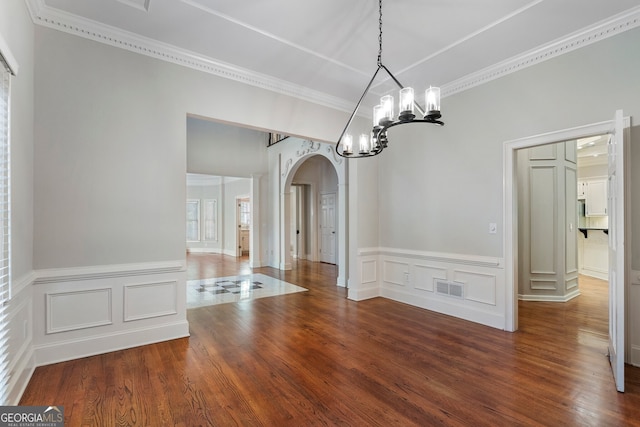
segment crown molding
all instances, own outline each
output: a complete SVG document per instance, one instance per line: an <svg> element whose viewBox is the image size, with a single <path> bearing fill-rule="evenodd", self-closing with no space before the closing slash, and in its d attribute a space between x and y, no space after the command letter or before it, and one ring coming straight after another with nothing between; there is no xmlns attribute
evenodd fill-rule
<svg viewBox="0 0 640 427"><path fill-rule="evenodd" d="M353 108L353 103L331 95L302 86L216 60L172 45L148 38L101 23L46 6L44 0L26 0L29 11L34 24L50 28L123 49L207 73L303 100L346 112L350 112Z"/></svg>
<svg viewBox="0 0 640 427"><path fill-rule="evenodd" d="M47 6L44 0L25 0L34 24L54 29L102 43L246 84L345 112L352 112L353 102L302 86L226 63L164 43L56 9ZM441 94L443 98L472 88L616 35L640 26L640 5L611 18L576 32L568 36L496 64L441 86Z"/></svg>
<svg viewBox="0 0 640 427"><path fill-rule="evenodd" d="M441 87L441 96L446 97L454 94L488 82L570 52L640 26L640 5L613 17L552 42L499 63L446 84Z"/></svg>

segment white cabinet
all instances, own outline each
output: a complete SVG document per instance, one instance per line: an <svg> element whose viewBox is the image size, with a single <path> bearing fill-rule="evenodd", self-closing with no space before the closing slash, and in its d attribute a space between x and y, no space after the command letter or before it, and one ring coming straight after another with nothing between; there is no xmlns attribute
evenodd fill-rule
<svg viewBox="0 0 640 427"><path fill-rule="evenodd" d="M599 179L595 180L585 181L586 186L585 191L585 216L589 217L592 216L607 216L607 179Z"/></svg>
<svg viewBox="0 0 640 427"><path fill-rule="evenodd" d="M587 182L585 181L578 181L577 184L577 197L579 200L587 198L586 197L586 192Z"/></svg>

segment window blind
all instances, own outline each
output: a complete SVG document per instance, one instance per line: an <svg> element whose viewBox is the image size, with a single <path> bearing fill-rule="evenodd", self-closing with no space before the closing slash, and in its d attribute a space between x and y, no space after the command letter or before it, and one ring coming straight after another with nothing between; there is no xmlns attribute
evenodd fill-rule
<svg viewBox="0 0 640 427"><path fill-rule="evenodd" d="M11 294L10 286L11 282L10 255L11 246L10 237L10 178L9 135L10 117L9 104L11 72L4 58L0 54L0 401L2 405L8 404L9 363L9 346L8 304Z"/></svg>

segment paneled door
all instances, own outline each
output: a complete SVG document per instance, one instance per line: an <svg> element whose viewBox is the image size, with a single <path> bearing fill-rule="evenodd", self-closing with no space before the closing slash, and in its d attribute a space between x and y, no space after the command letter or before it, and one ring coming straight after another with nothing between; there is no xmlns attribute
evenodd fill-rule
<svg viewBox="0 0 640 427"><path fill-rule="evenodd" d="M614 118L615 128L610 138L608 149L609 166L608 171L609 250L609 356L617 391L624 392L625 314L625 287L626 279L625 252L625 203L624 196L625 192L624 177L624 125L622 111L617 110Z"/></svg>
<svg viewBox="0 0 640 427"><path fill-rule="evenodd" d="M320 206L320 219L319 223L320 231L320 261L333 264L336 263L336 193L327 193L321 195Z"/></svg>

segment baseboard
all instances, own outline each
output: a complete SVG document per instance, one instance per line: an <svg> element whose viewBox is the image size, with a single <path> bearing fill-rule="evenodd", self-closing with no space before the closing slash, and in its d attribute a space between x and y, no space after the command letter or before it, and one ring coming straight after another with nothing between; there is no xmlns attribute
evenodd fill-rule
<svg viewBox="0 0 640 427"><path fill-rule="evenodd" d="M360 301L373 298L381 296L380 295L379 287L375 286L374 287L355 289L353 287L349 287L348 292L348 299L356 301Z"/></svg>
<svg viewBox="0 0 640 427"><path fill-rule="evenodd" d="M187 252L189 253L198 254L220 254L222 249L218 248L187 248Z"/></svg>
<svg viewBox="0 0 640 427"><path fill-rule="evenodd" d="M597 270L583 269L585 268L581 269L580 274L583 275L596 278L602 280L608 281L608 272L596 271Z"/></svg>
<svg viewBox="0 0 640 427"><path fill-rule="evenodd" d="M505 320L501 314L476 309L464 303L460 304L454 303L455 299L448 300L444 298L438 299L431 297L425 297L417 296L413 293L405 292L387 288L383 288L380 296L396 301L465 320L491 327L504 330Z"/></svg>
<svg viewBox="0 0 640 427"><path fill-rule="evenodd" d="M23 394L36 368L35 361L35 356L33 351L33 347L30 344L26 353L19 358L19 362L15 368L15 374L10 379L8 387L8 394L7 403L14 406L18 405Z"/></svg>
<svg viewBox="0 0 640 427"><path fill-rule="evenodd" d="M14 405L18 404L24 391L28 384L35 369L35 363L33 349L33 335L32 331L33 317L32 285L37 276L36 272L32 271L13 281L12 295L9 304L6 318L9 336L9 343L8 347L9 353L8 367L10 374L7 386L6 404Z"/></svg>
<svg viewBox="0 0 640 427"><path fill-rule="evenodd" d="M517 299L524 301L552 302L557 302L562 303L567 302L581 294L578 288L570 293L563 296L539 295L527 295L519 294Z"/></svg>
<svg viewBox="0 0 640 427"><path fill-rule="evenodd" d="M179 322L132 330L122 331L90 337L83 337L79 339L57 342L50 344L33 346L36 366L41 366L121 350L190 336L188 321Z"/></svg>

